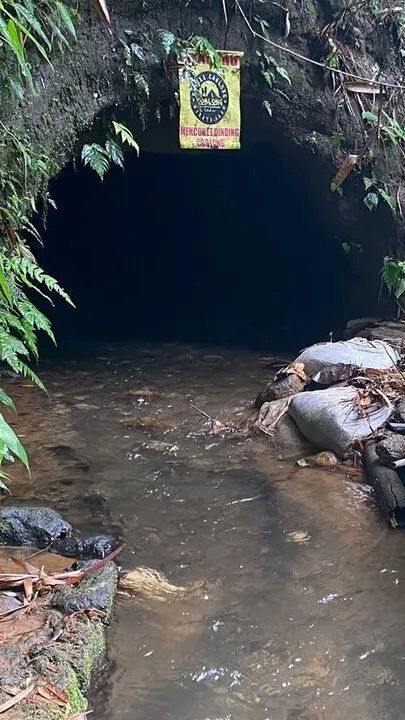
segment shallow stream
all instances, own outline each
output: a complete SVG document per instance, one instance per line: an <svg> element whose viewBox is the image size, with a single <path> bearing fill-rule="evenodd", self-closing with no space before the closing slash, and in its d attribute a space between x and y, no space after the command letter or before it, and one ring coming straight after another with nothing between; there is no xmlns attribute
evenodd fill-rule
<svg viewBox="0 0 405 720"><path fill-rule="evenodd" d="M368 487L336 470L301 468L278 460L265 438L248 439L210 434L205 418L190 407L191 402L222 422L243 412L270 375L269 359L250 351L174 344L137 346L120 344L87 349L76 359L56 360L44 365L42 375L51 395L50 401L17 380L13 389L19 411L18 430L27 434L32 464L31 482L17 470L12 484L15 499L50 503L85 533L113 532L126 542L121 564L128 569L141 565L159 569L176 585L206 580L204 593L171 602L139 601L119 595L110 635L110 664L93 699L94 720L382 720L398 720L403 714L405 691L405 536L399 531L389 530L381 520Z"/></svg>

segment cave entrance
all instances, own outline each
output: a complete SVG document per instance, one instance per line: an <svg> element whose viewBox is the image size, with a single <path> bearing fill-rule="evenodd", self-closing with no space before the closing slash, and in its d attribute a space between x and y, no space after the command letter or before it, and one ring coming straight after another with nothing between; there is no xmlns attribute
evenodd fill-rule
<svg viewBox="0 0 405 720"><path fill-rule="evenodd" d="M67 166L50 188L59 210L49 216L41 262L49 272L54 273L74 298L78 308L75 313L59 304L54 319L59 342L70 335L86 338L198 341L290 351L310 342L326 340L332 329L344 323L347 313L345 294L349 272L344 252L331 234L311 187L276 147L261 143L239 152L212 152L165 154L126 154L125 172L112 168L102 183L90 169Z"/></svg>

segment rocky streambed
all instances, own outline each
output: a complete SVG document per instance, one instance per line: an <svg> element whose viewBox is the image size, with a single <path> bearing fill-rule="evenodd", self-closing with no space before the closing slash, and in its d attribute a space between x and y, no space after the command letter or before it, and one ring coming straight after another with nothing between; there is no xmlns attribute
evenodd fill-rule
<svg viewBox="0 0 405 720"><path fill-rule="evenodd" d="M294 460L281 461L267 434L249 435L221 431L190 405L194 405L227 427L243 417L253 398L286 360L253 352L187 345L129 345L89 347L81 357L51 363L42 370L52 401L15 382L12 390L20 413L13 427L27 437L33 477L30 481L16 467L11 488L21 507L43 504L44 499L87 538L99 532L122 538L125 546L119 559L125 569L144 566L161 571L173 586L201 588L197 593L172 592L171 600L121 598L115 603L109 642L110 663L100 685L95 673L91 705L97 720L227 717L328 720L397 720L403 704L404 581L403 536L386 526L377 510L373 492L360 475L347 478L348 461L329 467L298 466ZM87 683L81 659L91 640L80 641L75 625L58 639L50 629L42 666L34 648L27 653L20 686L6 685L8 691L22 690L35 674L54 688L58 657L70 643L77 644L72 667L82 694ZM83 613L73 618L80 630L104 636L105 618ZM64 713L66 709L37 698L39 712ZM33 710L26 699L8 711L11 718ZM49 607L65 628L67 617L60 607ZM61 566L49 567L48 573L63 571L72 562L62 557ZM47 564L49 554L28 560L34 565ZM44 535L42 548L51 540Z"/></svg>

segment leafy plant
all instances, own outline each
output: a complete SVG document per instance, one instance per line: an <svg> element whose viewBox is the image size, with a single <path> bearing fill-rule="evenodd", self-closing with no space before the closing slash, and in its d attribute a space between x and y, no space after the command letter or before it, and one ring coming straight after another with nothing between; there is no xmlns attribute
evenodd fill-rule
<svg viewBox="0 0 405 720"><path fill-rule="evenodd" d="M109 137L103 146L97 143L85 144L82 149L81 156L84 165L87 165L98 174L102 181L111 164L112 163L124 169L124 154L121 146L110 137ZM116 134L120 139L122 143L126 143L135 150L139 156L139 147L134 138L130 130L123 124L113 121L112 125Z"/></svg>
<svg viewBox="0 0 405 720"><path fill-rule="evenodd" d="M396 198L390 193L386 185L377 180L374 176L368 177L363 175L363 181L365 186L366 194L363 201L366 206L370 211L374 211L378 207L380 198L387 204L393 214L396 215L397 205Z"/></svg>
<svg viewBox="0 0 405 720"><path fill-rule="evenodd" d="M103 180L105 173L109 170L110 166L109 158L106 149L96 143L85 144L82 149L81 157L85 166L87 165L98 174L101 180Z"/></svg>
<svg viewBox="0 0 405 720"><path fill-rule="evenodd" d="M136 151L139 156L140 149L138 144L135 140L133 136L131 131L124 125L115 121L114 120L112 124L115 131L116 135L120 136L122 142L126 143Z"/></svg>
<svg viewBox="0 0 405 720"><path fill-rule="evenodd" d="M283 66L279 65L273 57L267 53L258 50L256 53L259 58L259 62L261 70L261 73L266 82L272 90L275 85L278 77L280 77L291 86L291 79L287 70Z"/></svg>
<svg viewBox="0 0 405 720"><path fill-rule="evenodd" d="M148 113L148 103L150 92L149 85L145 77L140 71L138 67L140 62L144 62L145 58L145 54L143 49L138 43L132 42L128 44L124 40L120 40L123 48L124 62L122 70L125 83L131 88L132 95L136 98L136 106L139 117L144 128L146 127L146 121Z"/></svg>
<svg viewBox="0 0 405 720"><path fill-rule="evenodd" d="M385 112L381 113L384 120L379 122L378 114L368 111L364 111L362 114L363 119L370 124L378 129L379 135L383 140L388 140L396 145L401 142L405 142L405 126L401 125L394 117L390 116Z"/></svg>
<svg viewBox="0 0 405 720"><path fill-rule="evenodd" d="M405 261L396 259L392 257L385 257L383 263L381 270L381 290L384 286L390 294L394 295L398 308L398 315L403 311L403 297L405 293Z"/></svg>
<svg viewBox="0 0 405 720"><path fill-rule="evenodd" d="M158 40L164 59L172 57L176 59L182 64L190 68L196 63L195 54L205 55L209 58L212 68L221 73L223 66L221 56L208 39L202 36L193 36L187 40L176 37L173 33L162 28L158 33Z"/></svg>
<svg viewBox="0 0 405 720"><path fill-rule="evenodd" d="M332 133L331 138L332 147L336 150L339 150L341 147L344 140L344 135L341 130L336 130Z"/></svg>
<svg viewBox="0 0 405 720"><path fill-rule="evenodd" d="M11 93L21 99L24 95L27 87L33 92L34 88L31 70L31 54L36 54L51 65L50 54L55 42L60 49L69 48L69 36L75 38L76 34L71 11L66 4L58 0L40 0L36 3L32 0L1 0L0 5L0 75L3 81L3 85L8 85Z"/></svg>

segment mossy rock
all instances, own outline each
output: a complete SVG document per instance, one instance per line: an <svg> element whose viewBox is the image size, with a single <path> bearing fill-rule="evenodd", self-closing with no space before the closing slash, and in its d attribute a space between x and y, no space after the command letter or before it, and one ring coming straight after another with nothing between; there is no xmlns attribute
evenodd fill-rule
<svg viewBox="0 0 405 720"><path fill-rule="evenodd" d="M61 644L57 643L40 654L33 664L34 670L52 685L66 691L69 696L69 704L67 709L43 703L36 704L26 703L20 708L21 717L26 720L60 720L86 711L88 707L86 696L93 674L98 670L104 661L106 648L105 628L99 620L90 623L86 620L79 620L74 630L74 640Z"/></svg>

